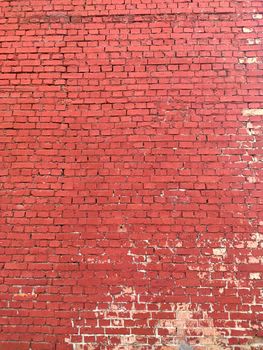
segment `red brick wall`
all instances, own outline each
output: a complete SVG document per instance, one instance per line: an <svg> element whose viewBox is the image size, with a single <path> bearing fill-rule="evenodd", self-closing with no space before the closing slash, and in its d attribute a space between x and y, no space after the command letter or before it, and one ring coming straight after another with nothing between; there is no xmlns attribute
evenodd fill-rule
<svg viewBox="0 0 263 350"><path fill-rule="evenodd" d="M1 63L0 88L1 221L1 255L0 350L160 349L195 350L234 350L263 349L262 312L262 211L260 186L262 143L261 131L263 111L262 83L263 57L263 2L251 0L212 1L208 0L2 0L0 7L0 55Z"/></svg>

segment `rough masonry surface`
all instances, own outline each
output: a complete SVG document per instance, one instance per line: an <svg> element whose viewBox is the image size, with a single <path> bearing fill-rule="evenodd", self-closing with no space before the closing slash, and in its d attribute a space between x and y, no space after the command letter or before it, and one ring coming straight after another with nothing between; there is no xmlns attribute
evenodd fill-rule
<svg viewBox="0 0 263 350"><path fill-rule="evenodd" d="M263 239L262 194L263 46L263 0L2 0L0 6L0 119L1 194L0 317L0 350L223 350L263 350L262 257Z"/></svg>

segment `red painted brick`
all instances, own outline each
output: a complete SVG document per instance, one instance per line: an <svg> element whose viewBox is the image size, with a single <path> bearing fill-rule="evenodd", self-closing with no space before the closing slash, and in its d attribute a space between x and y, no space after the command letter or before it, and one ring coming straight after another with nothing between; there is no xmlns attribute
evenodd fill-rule
<svg viewBox="0 0 263 350"><path fill-rule="evenodd" d="M184 341L195 350L215 348L222 345L231 350L255 349L262 343L262 205L262 87L262 1L146 0L55 1L48 3L44 0L21 2L6 0L1 7L0 36L0 122L1 198L0 349L21 350L140 349L179 348Z"/></svg>
<svg viewBox="0 0 263 350"><path fill-rule="evenodd" d="M3 350L9 349L10 350L28 350L30 346L30 343L16 342L1 342L0 340L0 349Z"/></svg>

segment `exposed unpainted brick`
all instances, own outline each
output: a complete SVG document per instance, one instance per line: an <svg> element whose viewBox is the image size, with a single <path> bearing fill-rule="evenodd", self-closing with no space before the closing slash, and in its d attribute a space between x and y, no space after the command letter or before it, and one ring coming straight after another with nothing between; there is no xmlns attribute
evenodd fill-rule
<svg viewBox="0 0 263 350"><path fill-rule="evenodd" d="M0 246L0 350L263 350L262 318L263 310L262 276L263 272L262 143L263 110L262 95L263 53L262 49L263 1L255 0L232 1L200 0L52 0L2 0L0 6L0 161L1 191Z"/></svg>

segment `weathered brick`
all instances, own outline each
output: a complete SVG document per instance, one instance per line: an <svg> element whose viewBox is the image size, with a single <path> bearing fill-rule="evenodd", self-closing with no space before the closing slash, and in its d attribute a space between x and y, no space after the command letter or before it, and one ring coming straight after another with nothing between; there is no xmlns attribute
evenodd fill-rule
<svg viewBox="0 0 263 350"><path fill-rule="evenodd" d="M262 347L262 281L262 192L262 81L262 1L136 0L62 1L29 0L25 3L6 0L1 8L0 39L0 120L1 198L0 349L11 350L180 349L210 349L253 350Z"/></svg>

